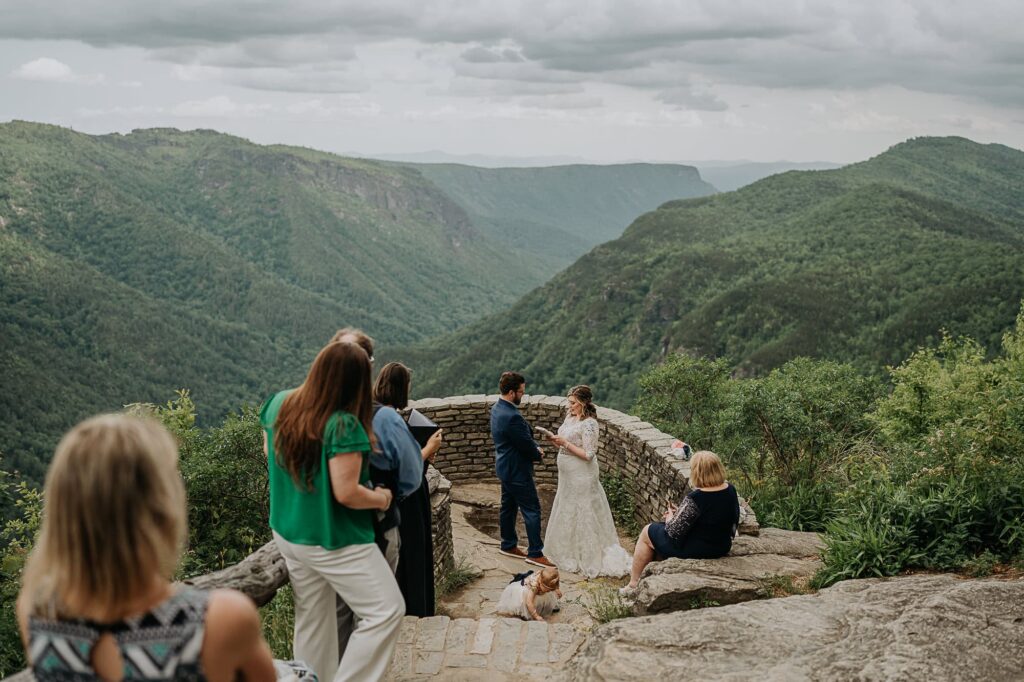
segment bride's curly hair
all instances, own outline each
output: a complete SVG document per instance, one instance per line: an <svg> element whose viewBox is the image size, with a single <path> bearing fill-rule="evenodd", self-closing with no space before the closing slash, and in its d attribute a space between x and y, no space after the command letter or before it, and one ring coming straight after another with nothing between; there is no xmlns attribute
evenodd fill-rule
<svg viewBox="0 0 1024 682"><path fill-rule="evenodd" d="M578 385L569 389L566 397L573 397L580 402L583 407L583 418L597 418L596 406L593 402L593 393L589 386L585 385Z"/></svg>

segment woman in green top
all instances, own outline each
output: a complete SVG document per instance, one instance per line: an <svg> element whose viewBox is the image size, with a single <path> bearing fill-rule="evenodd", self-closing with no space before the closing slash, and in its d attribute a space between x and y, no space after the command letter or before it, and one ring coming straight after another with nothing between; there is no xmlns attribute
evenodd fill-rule
<svg viewBox="0 0 1024 682"><path fill-rule="evenodd" d="M368 465L372 439L372 401L369 357L356 344L335 342L320 351L301 387L275 394L264 405L260 413L269 470L270 522L276 544L287 565L295 602L294 656L309 663L322 682L381 679L389 663L404 610L403 599L387 563L375 543L371 515L390 506L392 491L368 487ZM335 593L348 605L359 621L338 666L337 624L335 614Z"/></svg>

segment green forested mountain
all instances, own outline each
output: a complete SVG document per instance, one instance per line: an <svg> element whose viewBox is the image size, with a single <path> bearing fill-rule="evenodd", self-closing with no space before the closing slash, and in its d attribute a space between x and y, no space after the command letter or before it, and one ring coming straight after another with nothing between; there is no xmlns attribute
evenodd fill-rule
<svg viewBox="0 0 1024 682"><path fill-rule="evenodd" d="M471 225L462 209L414 171L296 149L256 146L238 138L206 131L147 130L128 135L86 136L56 127L17 122L0 126L0 327L0 371L5 389L0 405L7 416L0 428L0 451L20 465L26 452L46 452L62 429L85 414L135 401L167 399L175 387L190 387L208 416L259 398L273 386L299 379L313 352L339 326L356 323L386 340L409 341L454 327L502 305L527 288L518 277L491 272L490 264L505 254Z"/></svg>
<svg viewBox="0 0 1024 682"><path fill-rule="evenodd" d="M868 161L836 170L783 173L731 193L668 203L636 220L620 238L595 248L543 287L525 296L513 308L421 347L388 352L409 359L417 370L415 393L433 395L494 390L499 372L512 367L525 373L531 392L560 392L573 383L591 382L600 401L624 408L635 398L637 375L672 351L728 358L742 375L759 374L801 355L848 361L871 373L902 360L921 344L936 342L942 327L955 334L968 334L995 349L1004 330L1012 324L1024 292L1024 153L999 145L981 145L962 138L921 138L907 141Z"/></svg>
<svg viewBox="0 0 1024 682"><path fill-rule="evenodd" d="M592 247L621 235L625 227L639 215L673 199L685 199L713 194L715 188L703 181L695 168L687 165L639 164L603 165L574 165L534 168L484 168L455 164L420 164L412 166L466 209L474 225L506 246L526 252L554 272L567 266Z"/></svg>
<svg viewBox="0 0 1024 682"><path fill-rule="evenodd" d="M297 381L318 347L341 325L359 325L385 343L412 342L445 332L508 305L555 273L558 259L540 259L497 238L492 226L478 227L461 203L414 167L346 158L299 148L259 145L212 131L142 130L126 135L89 136L49 125L15 122L0 125L0 378L5 389L0 405L6 417L0 425L0 450L5 466L38 474L38 459L50 451L61 431L82 416L129 402L167 400L178 387L190 387L205 419L261 397L274 387ZM572 181L561 192L572 205L586 204L573 191L605 194L608 187ZM558 182L551 180L536 204L550 205ZM602 222L600 236L579 242L579 254L614 228ZM519 180L510 194L528 206L528 191ZM648 175L610 176L609 182L651 181ZM618 232L634 216L621 217Z"/></svg>

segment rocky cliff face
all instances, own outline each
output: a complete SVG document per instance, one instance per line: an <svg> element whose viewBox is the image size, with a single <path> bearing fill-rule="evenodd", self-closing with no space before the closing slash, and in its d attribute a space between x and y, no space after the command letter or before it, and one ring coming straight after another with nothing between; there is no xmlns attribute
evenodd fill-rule
<svg viewBox="0 0 1024 682"><path fill-rule="evenodd" d="M779 680L1020 680L1024 674L1024 580L965 580L949 575L918 575L885 580L877 579L842 582L817 594L776 599L615 621L596 630L586 647L571 663L567 673L570 680L677 680L682 679Z"/></svg>

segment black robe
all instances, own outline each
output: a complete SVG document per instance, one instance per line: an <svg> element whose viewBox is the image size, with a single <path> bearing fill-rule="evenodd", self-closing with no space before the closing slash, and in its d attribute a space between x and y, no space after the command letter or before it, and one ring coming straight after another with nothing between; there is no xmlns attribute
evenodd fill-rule
<svg viewBox="0 0 1024 682"><path fill-rule="evenodd" d="M429 489L426 477L428 462L424 461L421 485L415 492L399 502L400 522L399 530L401 538L400 555L396 575L396 579L406 603L406 616L430 617L435 615L435 597L431 509Z"/></svg>

